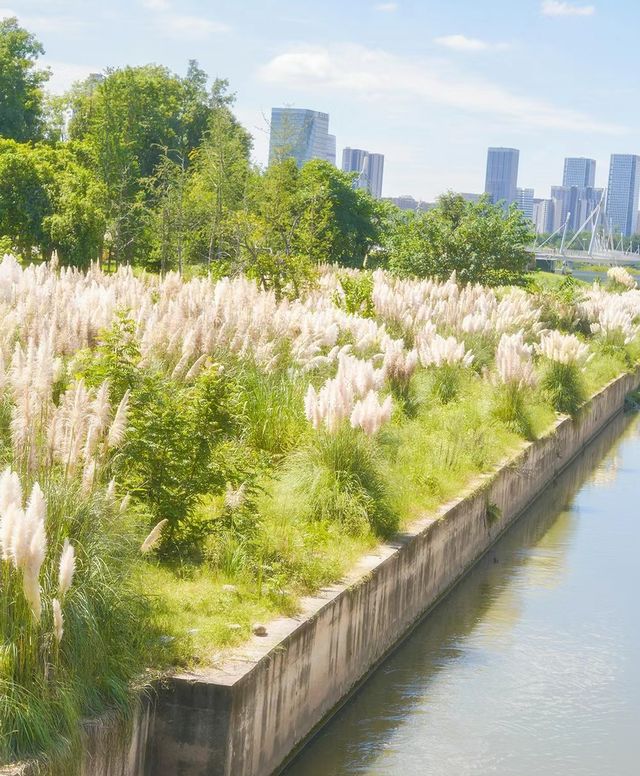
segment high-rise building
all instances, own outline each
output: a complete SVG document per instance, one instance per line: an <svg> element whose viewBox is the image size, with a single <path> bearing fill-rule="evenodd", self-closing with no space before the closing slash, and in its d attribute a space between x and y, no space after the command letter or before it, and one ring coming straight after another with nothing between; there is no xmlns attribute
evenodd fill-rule
<svg viewBox="0 0 640 776"><path fill-rule="evenodd" d="M329 114L307 109L289 108L272 108L270 134L269 163L286 158L294 158L299 167L311 159L322 159L335 164L336 152L335 136L328 133Z"/></svg>
<svg viewBox="0 0 640 776"><path fill-rule="evenodd" d="M530 188L516 188L516 202L518 207L529 220L533 222L534 212L534 189Z"/></svg>
<svg viewBox="0 0 640 776"><path fill-rule="evenodd" d="M592 220L588 220L601 202L603 195L603 189L588 187L565 186L551 186L551 199L553 203L553 232L567 222L567 231L573 234L582 228L590 232L594 225Z"/></svg>
<svg viewBox="0 0 640 776"><path fill-rule="evenodd" d="M369 190L373 197L380 199L382 195L384 168L384 155L379 153L371 153L369 156Z"/></svg>
<svg viewBox="0 0 640 776"><path fill-rule="evenodd" d="M336 166L336 136L332 134L327 134L327 142L326 155L325 159L335 166Z"/></svg>
<svg viewBox="0 0 640 776"><path fill-rule="evenodd" d="M342 160L342 170L348 172L356 172L355 187L366 189L376 198L380 198L382 194L382 189L384 166L384 154L370 153L366 150L347 147L343 149Z"/></svg>
<svg viewBox="0 0 640 776"><path fill-rule="evenodd" d="M496 203L502 202L506 208L517 199L517 184L519 157L519 150L510 148L493 147L488 149L485 184L485 192L489 195L491 202Z"/></svg>
<svg viewBox="0 0 640 776"><path fill-rule="evenodd" d="M554 231L553 224L553 201L550 199L534 199L533 204L533 220L537 234L548 234Z"/></svg>
<svg viewBox="0 0 640 776"><path fill-rule="evenodd" d="M595 177L596 161L592 159L571 157L565 158L564 165L563 181L562 185L565 187L594 188L595 184Z"/></svg>
<svg viewBox="0 0 640 776"><path fill-rule="evenodd" d="M636 155L624 154L612 154L610 163L606 210L607 225L614 231L629 237L635 230L640 188L640 157Z"/></svg>

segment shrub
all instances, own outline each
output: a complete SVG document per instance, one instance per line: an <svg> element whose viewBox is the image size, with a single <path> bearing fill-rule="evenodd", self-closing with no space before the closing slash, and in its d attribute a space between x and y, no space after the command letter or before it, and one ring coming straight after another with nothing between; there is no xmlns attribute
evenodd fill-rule
<svg viewBox="0 0 640 776"><path fill-rule="evenodd" d="M319 521L339 521L350 533L361 534L371 530L377 535L386 536L396 530L398 523L397 518L390 506L387 488L378 451L374 442L359 432L343 427L336 433L317 432L303 449L294 453L289 462L289 474L291 486L303 502L307 519Z"/></svg>
<svg viewBox="0 0 640 776"><path fill-rule="evenodd" d="M334 300L337 305L344 308L348 313L372 319L376 315L372 297L374 284L373 275L366 271L352 271L344 270L337 274L342 293L338 292L334 295Z"/></svg>
<svg viewBox="0 0 640 776"><path fill-rule="evenodd" d="M493 398L492 412L495 417L502 422L511 430L527 439L531 439L533 435L531 423L527 407L527 396L524 390L516 383L510 382L496 386Z"/></svg>
<svg viewBox="0 0 640 776"><path fill-rule="evenodd" d="M542 335L537 349L540 354L544 356L548 364L542 382L542 387L548 399L556 411L574 415L587 398L586 386L582 375L581 368L590 358L588 346L573 335L564 335L554 330Z"/></svg>

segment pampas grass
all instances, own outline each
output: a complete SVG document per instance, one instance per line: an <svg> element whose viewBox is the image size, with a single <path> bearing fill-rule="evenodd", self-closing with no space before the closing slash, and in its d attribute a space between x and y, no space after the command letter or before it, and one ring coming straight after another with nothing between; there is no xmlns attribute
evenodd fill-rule
<svg viewBox="0 0 640 776"><path fill-rule="evenodd" d="M224 531L210 514L202 522L210 558L219 558L228 574L242 574L260 590L282 588L300 574L308 586L337 574L340 543L354 549L395 531L400 516L449 495L550 419L551 410L574 413L594 387L637 357L640 293L622 272L611 273L620 293L610 294L597 285L567 303L571 325L583 338L556 332L535 297L522 291L459 284L454 274L447 281L398 279L379 269L367 277L364 304L352 304L335 269L322 268L317 285L299 299L280 299L245 277L183 280L176 275L136 277L127 266L108 276L94 266L86 273L47 264L22 269L11 256L0 261L0 467L0 526L0 726L12 734L0 738L0 760L47 752L66 756L77 744L78 719L114 707L126 712L130 685L153 627L136 582L137 565L163 540L164 516L170 517L171 541L186 555L185 510L171 514L155 506L153 492L169 493L179 507L219 501ZM171 448L168 437L193 398L210 422L197 443L208 449L224 439L220 454L191 465L189 445L201 426L177 437L181 446ZM128 447L143 457L150 449L159 452L153 487L127 478ZM268 510L275 489L296 505L298 521L286 525ZM188 477L203 471L201 491ZM363 285L354 272L351 286Z"/></svg>

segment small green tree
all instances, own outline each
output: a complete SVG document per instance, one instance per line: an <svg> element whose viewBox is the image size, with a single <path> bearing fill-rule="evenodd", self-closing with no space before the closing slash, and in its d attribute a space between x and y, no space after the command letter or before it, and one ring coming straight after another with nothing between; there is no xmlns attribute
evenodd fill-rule
<svg viewBox="0 0 640 776"><path fill-rule="evenodd" d="M191 217L187 248L190 263L206 264L209 269L215 261L216 274L228 269L233 256L232 230L230 224L235 213L246 204L247 191L251 175L249 156L251 145L250 135L238 124L229 107L231 97L225 95L226 82L217 82L214 86L214 104L203 142L193 151L190 158L192 171L187 192L188 208Z"/></svg>
<svg viewBox="0 0 640 776"><path fill-rule="evenodd" d="M46 217L53 213L53 200L54 170L44 157L28 145L20 144L12 140L0 140L0 235L8 239L23 259L30 260L35 250L40 249L45 256L51 253L51 247L44 223Z"/></svg>
<svg viewBox="0 0 640 776"><path fill-rule="evenodd" d="M440 198L436 207L427 213L402 219L391 233L387 243L390 269L400 275L432 276L444 279L455 270L459 280L465 283L481 282L486 285L523 284L529 261L527 247L533 240L530 224L518 208L512 205L506 214L500 205L493 205L484 197L477 203L467 202L459 195L450 193Z"/></svg>

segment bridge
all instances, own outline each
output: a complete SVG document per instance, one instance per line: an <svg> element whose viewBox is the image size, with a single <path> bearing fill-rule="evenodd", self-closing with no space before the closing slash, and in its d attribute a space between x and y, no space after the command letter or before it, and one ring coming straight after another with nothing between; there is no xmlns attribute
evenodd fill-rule
<svg viewBox="0 0 640 776"><path fill-rule="evenodd" d="M626 247L624 237L614 235L611 224L603 225L603 216L605 194L604 190L601 199L577 231L567 241L567 232L571 214L569 212L564 223L539 245L535 244L528 249L535 256L536 260L559 263L563 266L579 262L605 265L620 266L640 263L640 248L632 251L631 240ZM591 235L588 250L572 248L578 237L587 233ZM550 241L562 233L560 247L552 246Z"/></svg>

